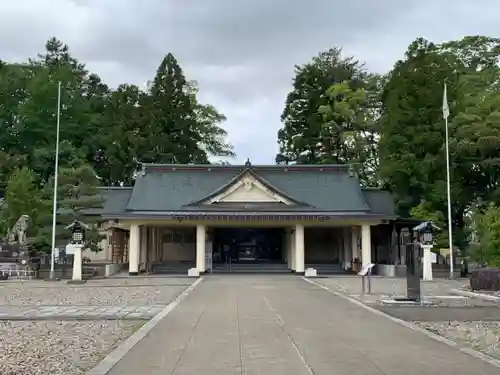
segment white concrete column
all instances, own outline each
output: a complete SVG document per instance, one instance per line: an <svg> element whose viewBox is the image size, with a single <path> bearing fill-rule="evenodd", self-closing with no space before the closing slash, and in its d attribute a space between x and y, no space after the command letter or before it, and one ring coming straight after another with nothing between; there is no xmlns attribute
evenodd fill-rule
<svg viewBox="0 0 500 375"><path fill-rule="evenodd" d="M163 234L163 228L157 228L157 261L163 262L163 238L162 240Z"/></svg>
<svg viewBox="0 0 500 375"><path fill-rule="evenodd" d="M106 258L107 260L112 262L113 261L112 243L112 237L113 229L109 229L106 233L106 245L105 249L106 253Z"/></svg>
<svg viewBox="0 0 500 375"><path fill-rule="evenodd" d="M301 224L297 224L295 227L295 272L299 273L303 273L305 271L304 256L304 226Z"/></svg>
<svg viewBox="0 0 500 375"><path fill-rule="evenodd" d="M371 225L363 224L361 228L361 236L362 248L361 261L363 266L371 263L371 230L370 226Z"/></svg>
<svg viewBox="0 0 500 375"><path fill-rule="evenodd" d="M351 228L348 227L343 229L343 249L344 253L343 258L343 267L346 271L350 265L352 249L351 242Z"/></svg>
<svg viewBox="0 0 500 375"><path fill-rule="evenodd" d="M334 230L336 247L335 249L336 255L336 257L341 265L344 261L343 256L344 258L344 253L343 249L344 243L343 237L344 235L343 228L335 228Z"/></svg>
<svg viewBox="0 0 500 375"><path fill-rule="evenodd" d="M73 267L72 280L75 281L82 281L82 250L83 246L81 245L72 245L74 250L73 263Z"/></svg>
<svg viewBox="0 0 500 375"><path fill-rule="evenodd" d="M206 235L206 227L203 225L197 225L196 232L196 267L200 273L205 272L205 257Z"/></svg>
<svg viewBox="0 0 500 375"><path fill-rule="evenodd" d="M295 247L296 249L295 242L295 229L293 229L290 233L289 239L290 241L290 256L291 260L290 265L290 269L293 271L295 271L296 267L296 254Z"/></svg>
<svg viewBox="0 0 500 375"><path fill-rule="evenodd" d="M431 245L422 245L423 253L422 265L423 267L423 281L432 281L433 279L432 265L431 256L431 250L433 246Z"/></svg>
<svg viewBox="0 0 500 375"><path fill-rule="evenodd" d="M355 258L359 258L359 247L359 227L354 225L351 229L351 259L349 259L349 262L352 262Z"/></svg>
<svg viewBox="0 0 500 375"><path fill-rule="evenodd" d="M140 229L139 225L134 224L130 225L129 248L129 275L138 275L138 271L140 251Z"/></svg>
<svg viewBox="0 0 500 375"><path fill-rule="evenodd" d="M144 267L146 267L147 254L146 254L148 247L148 238L147 234L148 228L144 225L139 228L141 228L140 233L141 231L140 238L140 249L139 262ZM141 271L140 268L139 271Z"/></svg>
<svg viewBox="0 0 500 375"><path fill-rule="evenodd" d="M287 229L286 228L284 232L283 245L283 249L284 253L283 258L289 269L290 256L289 249L289 233Z"/></svg>

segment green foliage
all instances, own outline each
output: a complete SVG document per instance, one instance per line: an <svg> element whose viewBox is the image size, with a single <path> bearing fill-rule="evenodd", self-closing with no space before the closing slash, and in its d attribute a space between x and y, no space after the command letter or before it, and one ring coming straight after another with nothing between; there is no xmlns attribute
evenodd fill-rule
<svg viewBox="0 0 500 375"><path fill-rule="evenodd" d="M425 221L430 221L442 230L434 235L434 240L435 244L434 249L436 251L441 248L448 248L448 234L446 221L445 217L441 211L434 211L432 204L428 202L422 201L421 203L411 209L410 215L417 219Z"/></svg>
<svg viewBox="0 0 500 375"><path fill-rule="evenodd" d="M381 77L368 74L354 58L341 58L341 49L331 49L314 58L310 63L296 67L296 75L293 82L294 87L288 96L282 116L283 127L278 134L280 152L275 159L279 163L293 163L316 164L320 163L351 164L359 176L362 183L367 186L377 186L379 182L377 174L378 167L376 118L378 114L378 106Z"/></svg>
<svg viewBox="0 0 500 375"><path fill-rule="evenodd" d="M464 249L467 241L466 214L478 200L495 201L497 195L499 172L500 128L498 111L500 97L497 93L499 78L498 60L500 51L500 40L484 37L467 37L461 40L436 45L423 39L418 39L410 45L404 60L397 62L390 74L382 96L383 106L380 121L380 170L382 178L397 196L399 212L406 215L423 200L431 207L431 212L440 212L446 218L446 175L445 126L441 110L443 95L443 86L446 81L448 89L448 100L451 112L449 128L449 139L451 166L452 221L455 244Z"/></svg>
<svg viewBox="0 0 500 375"><path fill-rule="evenodd" d="M41 197L39 188L36 182L37 181L35 173L26 167L20 169L14 170L8 179L2 212L3 222L2 234L6 234L14 225L22 215L29 215L29 227L28 236L33 236L37 234L37 228L35 225L43 214L43 206L41 202Z"/></svg>
<svg viewBox="0 0 500 375"><path fill-rule="evenodd" d="M9 177L5 194L5 198L7 217L9 227L13 226L18 219L23 215L27 215L31 218L35 219L38 213L37 207L40 199L39 189L36 183L36 176L33 171L25 167L14 171Z"/></svg>
<svg viewBox="0 0 500 375"><path fill-rule="evenodd" d="M323 156L321 133L324 120L323 115L319 112L319 108L330 104L330 99L324 94L332 85L347 81L355 83L353 87L357 87L364 72L360 63L352 58L342 58L340 49L333 48L313 58L311 62L303 65L297 65L295 69L295 76L293 80L293 90L288 94L284 110L281 117L284 127L278 131L278 140L280 151L275 160L280 163L295 163L312 164L321 163Z"/></svg>
<svg viewBox="0 0 500 375"><path fill-rule="evenodd" d="M350 82L345 81L341 83L332 85L325 93L329 100L329 104L320 106L318 110L323 116L323 121L320 133L323 153L322 163L335 164L351 164L365 186L378 186L378 180L378 160L375 133L372 118L369 111L369 98L364 88L351 88Z"/></svg>
<svg viewBox="0 0 500 375"><path fill-rule="evenodd" d="M389 188L396 195L398 214L436 222L444 230L438 236L438 247L448 247L447 190L445 139L445 124L442 112L443 88L446 81L451 115L449 119L449 145L451 164L451 192L453 244L463 250L467 248L471 230L468 226L470 211L476 206L486 207L488 203L500 204L500 39L483 36L469 36L437 45L420 37L410 44L402 60L398 61L387 75L370 74L354 57L342 58L340 49L334 48L319 54L308 63L296 67L292 90L288 95L282 116L283 128L278 132L279 153L276 158L276 163L333 163L350 164L360 177L362 184Z"/></svg>
<svg viewBox="0 0 500 375"><path fill-rule="evenodd" d="M476 250L473 254L475 259L486 264L491 267L500 267L500 207L490 203L483 212L477 211L474 216L475 230L477 238Z"/></svg>
<svg viewBox="0 0 500 375"><path fill-rule="evenodd" d="M51 226L52 196L56 142L56 116L58 100L58 82L62 83L61 102L59 159L60 170L58 195L60 199L57 220L57 238L61 241L67 239L68 233L63 228L76 218L82 218L84 212L97 208L101 203L96 189L97 185L132 185L138 162L207 163L209 156L234 156L232 146L225 141L227 133L221 126L226 118L212 106L198 101L196 84L187 80L180 65L172 54L167 54L160 66L150 88L145 91L134 85L121 85L114 90L104 84L98 76L88 71L85 66L71 55L68 46L53 37L45 45L45 51L24 63L0 63L0 197L4 197L9 176L19 170L30 170L32 174L33 197L40 197L38 202L26 198L24 206L16 208L16 213L8 213L4 208L0 212L0 229L7 228L17 213L26 210L38 214L32 227L37 228L34 243L38 250L49 251L51 244ZM90 248L95 251L101 236L95 228L96 220L86 217L82 220L94 228L90 235ZM23 198L14 196L10 198L19 203ZM27 184L26 179L16 183Z"/></svg>
<svg viewBox="0 0 500 375"><path fill-rule="evenodd" d="M173 55L169 54L164 59L150 88L146 92L133 85L120 85L116 90L112 90L102 82L98 76L88 71L84 65L72 56L67 45L52 37L47 43L44 52L24 63L3 63L0 70L0 195L11 170L26 165L40 174L40 183L46 182L52 173L56 134L57 84L62 81L60 139L71 144L96 172L103 183L111 185L132 184L138 161L165 162L208 162L208 156L233 156L232 146L224 140L227 135L220 125L226 118L212 106L198 102L196 85L186 79L179 64ZM44 162L37 157L44 153Z"/></svg>
<svg viewBox="0 0 500 375"><path fill-rule="evenodd" d="M80 159L76 156L63 164L59 170L58 181L57 197L56 238L59 240L68 241L72 235L65 227L74 221L79 220L90 226L92 230L88 234L86 247L94 251L100 251L99 242L105 237L100 235L97 227L99 223L99 217L88 215L94 210L102 208L103 201L97 187L99 182L94 170L84 160ZM47 203L52 202L52 198L54 193L54 180L52 177L46 185L44 190L45 200ZM51 232L51 228L48 221L44 224L45 232L45 237L42 242L47 242L47 238Z"/></svg>
<svg viewBox="0 0 500 375"><path fill-rule="evenodd" d="M160 65L151 86L149 96L144 104L146 110L150 116L146 138L147 149L142 157L143 161L149 162L172 163L209 163L206 153L198 147L202 139L197 127L192 100L190 96L188 83L179 64L172 54L167 54ZM169 134L169 137L158 137L158 134Z"/></svg>

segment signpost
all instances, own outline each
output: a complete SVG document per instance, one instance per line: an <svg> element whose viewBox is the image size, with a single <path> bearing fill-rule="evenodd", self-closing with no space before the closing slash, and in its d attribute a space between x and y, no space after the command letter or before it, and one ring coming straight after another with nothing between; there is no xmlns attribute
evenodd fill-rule
<svg viewBox="0 0 500 375"><path fill-rule="evenodd" d="M407 287L407 301L420 302L421 298L420 277L421 272L420 265L420 251L421 247L419 243L408 243L406 246L406 265Z"/></svg>

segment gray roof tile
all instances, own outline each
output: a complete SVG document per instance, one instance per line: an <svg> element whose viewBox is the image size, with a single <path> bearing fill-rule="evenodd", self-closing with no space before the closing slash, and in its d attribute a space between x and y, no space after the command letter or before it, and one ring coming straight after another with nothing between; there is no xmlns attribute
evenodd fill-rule
<svg viewBox="0 0 500 375"><path fill-rule="evenodd" d="M154 166L149 169L146 165L145 174L139 173L131 198L127 206L127 211L183 211L188 209L182 206L199 201L215 192L225 185L229 184L246 167L178 166ZM253 166L251 170L273 187L295 200L312 206L311 210L320 211L346 211L369 212L370 209L359 186L359 182L357 178L349 174L347 167L341 166L324 166L309 167L277 166Z"/></svg>
<svg viewBox="0 0 500 375"><path fill-rule="evenodd" d="M103 203L101 208L94 208L86 210L85 214L90 215L105 215L107 214L112 215L123 214L132 193L133 187L100 187L99 192L103 199Z"/></svg>
<svg viewBox="0 0 500 375"><path fill-rule="evenodd" d="M370 207L370 212L374 214L391 215L395 215L396 210L395 207L395 200L393 196L389 191L373 188L363 188L362 191L368 204Z"/></svg>
<svg viewBox="0 0 500 375"><path fill-rule="evenodd" d="M300 212L304 211L315 212L333 212L340 215L362 215L367 214L387 216L395 216L394 199L388 191L368 188L361 189L357 178L350 175L347 168L343 166L254 166L252 170L271 187L297 201L306 203L312 207L256 204L246 208L220 203L213 207L205 206L183 207L191 203L203 200L230 183L245 170L245 166L196 166L174 165L146 165L145 174L139 173L134 187L112 188L99 188L105 202L102 209L96 209L88 213L115 216L135 214L142 215L173 214L184 211L199 212L220 210L220 212L240 211L251 212Z"/></svg>

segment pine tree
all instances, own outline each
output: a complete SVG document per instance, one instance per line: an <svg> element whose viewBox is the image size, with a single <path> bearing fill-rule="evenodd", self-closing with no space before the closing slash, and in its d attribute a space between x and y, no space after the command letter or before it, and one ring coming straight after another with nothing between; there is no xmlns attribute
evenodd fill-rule
<svg viewBox="0 0 500 375"><path fill-rule="evenodd" d="M66 165L62 165L59 170L57 195L56 238L64 242L70 240L71 234L65 227L77 220L81 221L88 225L91 229L87 234L87 238L86 249L93 251L100 251L99 244L104 237L99 232L98 226L101 218L92 215L92 211L98 209L102 208L103 200L98 189L99 181L92 167L83 160L78 158L67 161ZM51 206L52 202L54 181L51 177L44 190L45 202L45 207ZM45 230L44 238L39 241L48 245L51 232L51 221L46 219L43 226Z"/></svg>

